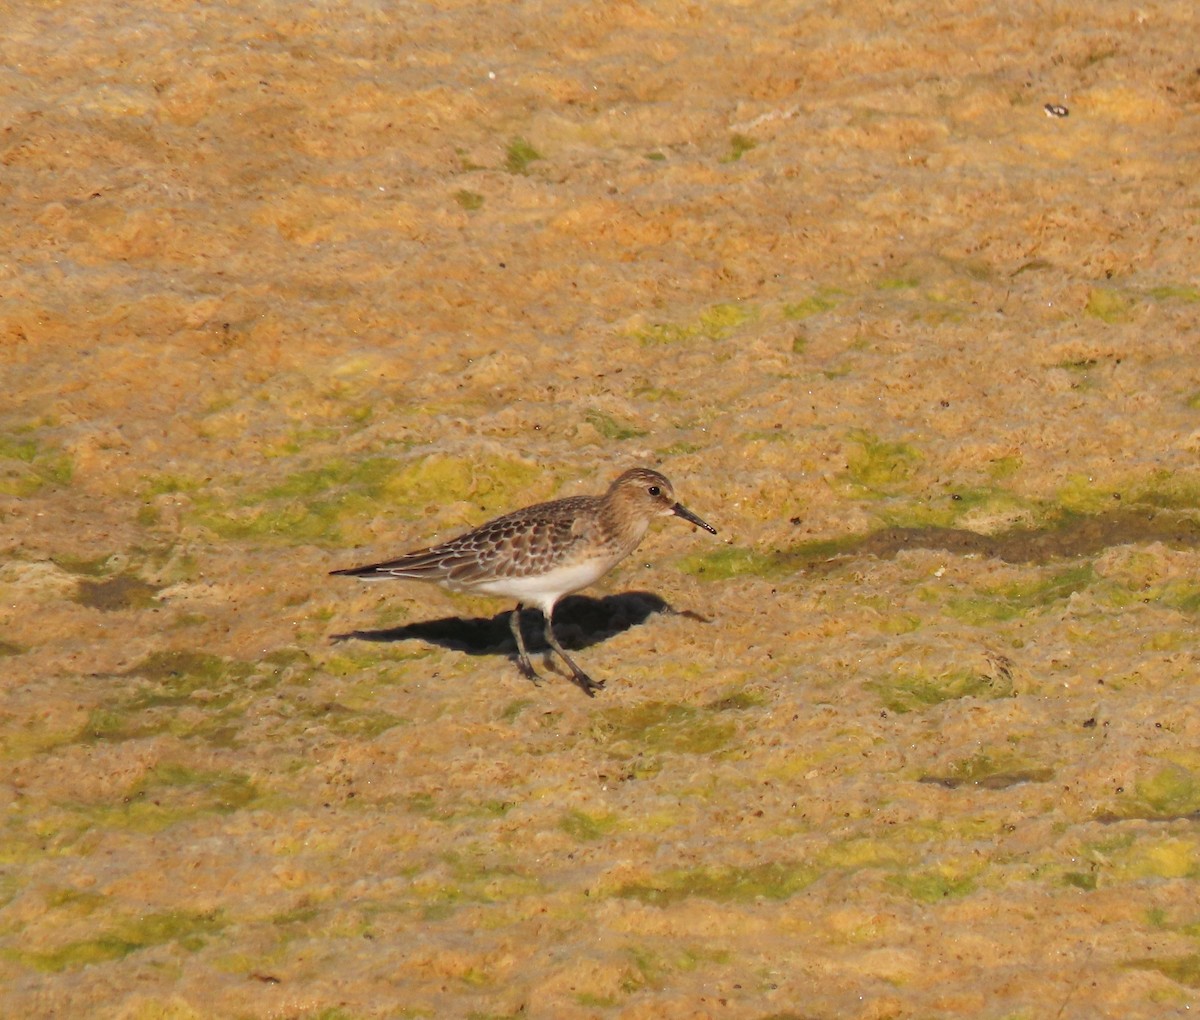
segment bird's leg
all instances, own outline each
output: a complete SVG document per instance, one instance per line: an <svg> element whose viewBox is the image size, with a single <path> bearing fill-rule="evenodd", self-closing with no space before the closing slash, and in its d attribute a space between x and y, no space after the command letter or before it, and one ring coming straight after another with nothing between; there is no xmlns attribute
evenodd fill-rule
<svg viewBox="0 0 1200 1020"><path fill-rule="evenodd" d="M522 604L518 603L510 616L510 627L516 643L518 664L520 670L523 676L537 684L539 679L529 659L523 640L521 629L521 618Z"/></svg>
<svg viewBox="0 0 1200 1020"><path fill-rule="evenodd" d="M590 697L594 697L596 691L604 688L604 681L594 681L578 667L562 647L554 635L552 623L552 611L545 613L545 638L550 647L558 654L571 670L573 681Z"/></svg>

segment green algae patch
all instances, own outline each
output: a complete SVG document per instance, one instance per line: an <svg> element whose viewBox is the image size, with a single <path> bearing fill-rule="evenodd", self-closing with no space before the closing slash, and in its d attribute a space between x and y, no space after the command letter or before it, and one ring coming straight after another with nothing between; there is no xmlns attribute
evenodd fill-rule
<svg viewBox="0 0 1200 1020"><path fill-rule="evenodd" d="M708 580L719 581L741 576L775 577L783 573L784 569L777 556L751 549L732 546L724 546L713 550L691 554L678 561L679 570Z"/></svg>
<svg viewBox="0 0 1200 1020"><path fill-rule="evenodd" d="M731 135L729 152L719 161L723 163L739 162L743 155L757 147L757 141L746 135L739 133Z"/></svg>
<svg viewBox="0 0 1200 1020"><path fill-rule="evenodd" d="M110 898L103 894L90 891L70 888L61 888L48 893L45 898L47 907L53 909L66 909L83 916L89 916L101 906L109 902Z"/></svg>
<svg viewBox="0 0 1200 1020"><path fill-rule="evenodd" d="M1111 874L1115 880L1123 882L1151 879L1194 879L1200 876L1200 842L1193 838L1164 836L1159 838L1138 838L1122 853L1109 855L1107 874Z"/></svg>
<svg viewBox="0 0 1200 1020"><path fill-rule="evenodd" d="M289 430L285 435L264 443L263 452L267 457L282 457L298 454L314 444L321 443L327 444L335 443L349 432L358 430L355 426L362 427L370 419L370 409L357 409L348 410L344 416L345 425L336 425L298 428Z"/></svg>
<svg viewBox="0 0 1200 1020"><path fill-rule="evenodd" d="M969 514L991 513L1031 509L1029 504L1009 490L991 486L953 486L949 494L953 521Z"/></svg>
<svg viewBox="0 0 1200 1020"><path fill-rule="evenodd" d="M923 626L925 622L920 615L909 613L891 613L885 612L877 621L875 625L877 630L883 634L898 636L915 632Z"/></svg>
<svg viewBox="0 0 1200 1020"><path fill-rule="evenodd" d="M698 444L692 443L685 441L679 441L657 451L659 456L665 459L696 453L701 451L704 447Z"/></svg>
<svg viewBox="0 0 1200 1020"><path fill-rule="evenodd" d="M618 1005L620 1000L616 995L604 994L598 994L594 992L577 992L572 996L577 1005L590 1009L608 1009ZM622 982L622 991L628 993L637 989L637 985L635 979L628 977ZM653 157L647 155L648 159Z"/></svg>
<svg viewBox="0 0 1200 1020"><path fill-rule="evenodd" d="M1110 324L1126 321L1131 317L1132 310L1136 304L1136 299L1128 293L1112 288L1092 288L1089 293L1084 310L1087 315Z"/></svg>
<svg viewBox="0 0 1200 1020"><path fill-rule="evenodd" d="M419 816L442 819L452 818L452 813L439 814L433 794L425 792L413 793L407 800L406 807L408 811Z"/></svg>
<svg viewBox="0 0 1200 1020"><path fill-rule="evenodd" d="M1023 466L1023 458L1018 455L1006 455L993 459L988 466L988 475L994 480L998 481L1010 478L1019 472Z"/></svg>
<svg viewBox="0 0 1200 1020"><path fill-rule="evenodd" d="M996 699L1014 696L1012 679L1002 670L996 676L965 670L951 670L940 674L905 673L871 682L867 685L877 692L885 708L889 711L900 714L923 710L948 701L969 697Z"/></svg>
<svg viewBox="0 0 1200 1020"><path fill-rule="evenodd" d="M138 996L134 1003L123 1010L123 1020L206 1020L206 1015L194 1008L180 997L161 998L153 996Z"/></svg>
<svg viewBox="0 0 1200 1020"><path fill-rule="evenodd" d="M514 722L520 714L528 709L536 707L539 703L532 698L524 697L511 700L501 712L499 716L499 720L509 723Z"/></svg>
<svg viewBox="0 0 1200 1020"><path fill-rule="evenodd" d="M193 477L171 474L158 474L144 477L138 491L142 499L150 499L162 495L190 494L201 492L206 486L205 481Z"/></svg>
<svg viewBox="0 0 1200 1020"><path fill-rule="evenodd" d="M783 317L790 320L802 320L831 310L836 307L844 292L829 288L822 288L815 293L799 301L790 303L784 303L780 310ZM793 353L801 353L794 348Z"/></svg>
<svg viewBox="0 0 1200 1020"><path fill-rule="evenodd" d="M386 712L355 709L334 702L321 705L319 711L310 713L310 718L319 718L322 725L338 736L355 738L369 741L398 726L412 725L412 720Z"/></svg>
<svg viewBox="0 0 1200 1020"><path fill-rule="evenodd" d="M189 518L223 537L233 539L332 545L346 542L356 520L370 520L379 515L381 506L401 516L414 517L430 506L472 499L486 509L504 508L530 488L541 472L534 466L513 459L489 461L484 469L468 459L433 455L404 463L389 457L372 457L359 461L334 460L292 473L276 483L235 496L220 489L191 494Z"/></svg>
<svg viewBox="0 0 1200 1020"><path fill-rule="evenodd" d="M898 874L887 877L889 884L900 890L911 898L922 903L935 903L946 899L962 897L974 891L976 884L974 876L960 873L952 868L944 867L907 874Z"/></svg>
<svg viewBox="0 0 1200 1020"><path fill-rule="evenodd" d="M117 698L94 708L75 739L85 742L101 740L121 741L168 732L180 736L201 735L214 744L229 744L240 727L245 703L257 696L255 691L278 682L273 665L262 666L192 651L160 651L149 656L120 676L142 681L130 691L127 686Z"/></svg>
<svg viewBox="0 0 1200 1020"><path fill-rule="evenodd" d="M78 743L80 739L80 728L77 717L62 720L45 717L40 714L27 718L18 725L12 717L0 716L0 723L4 724L0 729L0 761L23 761L45 751L65 745Z"/></svg>
<svg viewBox="0 0 1200 1020"><path fill-rule="evenodd" d="M206 945L210 937L220 932L227 924L220 910L204 913L184 911L168 911L141 915L124 919L96 937L68 943L55 949L42 951L22 950L11 954L20 962L41 971L54 973L121 959L139 950L170 943L194 953Z"/></svg>
<svg viewBox="0 0 1200 1020"><path fill-rule="evenodd" d="M1188 469L1158 469L1144 474L1116 477L1101 481L1084 475L1071 475L1056 493L1054 509L1065 510L1070 514L1102 516L1112 513L1113 504L1146 506L1164 510L1188 511L1200 508L1200 471Z"/></svg>
<svg viewBox="0 0 1200 1020"><path fill-rule="evenodd" d="M506 510L527 498L528 492L544 479L545 473L540 466L511 458L489 459L484 465L462 458L434 455L404 464L399 471L389 476L380 493L393 507L406 514L420 513L428 507L460 500L472 500L487 512ZM375 506L372 515L379 511Z"/></svg>
<svg viewBox="0 0 1200 1020"><path fill-rule="evenodd" d="M1076 474L1068 477L1055 495L1056 505L1074 515L1089 515L1102 513L1122 497L1119 484L1114 482L1107 485L1099 485L1089 476Z"/></svg>
<svg viewBox="0 0 1200 1020"><path fill-rule="evenodd" d="M597 840L612 832L618 822L617 816L610 813L591 813L578 810L568 811L559 821L558 828L579 842L589 842Z"/></svg>
<svg viewBox="0 0 1200 1020"><path fill-rule="evenodd" d="M815 866L794 861L781 861L742 867L732 866L718 866L667 871L642 881L623 884L611 893L614 897L632 899L654 906L666 906L694 897L725 903L748 903L763 899L778 901L786 900L815 881L822 872Z"/></svg>
<svg viewBox="0 0 1200 1020"><path fill-rule="evenodd" d="M336 489L350 487L360 489L375 494L381 493L383 487L397 471L397 464L392 458L375 457L356 462L335 460L316 467L295 472L265 490L264 496L269 499L296 499L311 500Z"/></svg>
<svg viewBox="0 0 1200 1020"><path fill-rule="evenodd" d="M864 869L895 869L909 866L916 853L910 848L895 845L895 840L868 837L851 839L832 845L820 853L819 862L826 871L834 869L845 873Z"/></svg>
<svg viewBox="0 0 1200 1020"><path fill-rule="evenodd" d="M652 402L667 401L674 403L683 403L686 399L683 394L676 390L667 387L656 385L644 381L635 385L632 390L633 396Z"/></svg>
<svg viewBox="0 0 1200 1020"><path fill-rule="evenodd" d="M189 650L167 650L153 653L127 671L125 675L144 678L157 688L134 700L133 707L181 703L199 690L231 692L253 673L254 667L249 663Z"/></svg>
<svg viewBox="0 0 1200 1020"><path fill-rule="evenodd" d="M1200 472L1192 470L1178 470L1156 469L1147 476L1133 481L1127 485L1129 502L1169 510L1192 510L1200 508Z"/></svg>
<svg viewBox="0 0 1200 1020"><path fill-rule="evenodd" d="M1023 759L1005 750L992 752L982 750L968 758L956 762L943 774L928 774L921 777L920 781L953 789L963 786L971 786L986 789L998 790L1025 783L1047 782L1055 776L1052 769Z"/></svg>
<svg viewBox="0 0 1200 1020"><path fill-rule="evenodd" d="M518 136L513 138L509 143L506 149L504 168L511 174L528 175L530 164L544 159L541 153L537 151L527 139Z"/></svg>
<svg viewBox="0 0 1200 1020"><path fill-rule="evenodd" d="M192 769L181 764L167 763L154 768L132 788L120 804L86 812L99 827L147 833L160 832L179 822L202 816L228 814L251 806L263 800L260 792L248 776L241 773Z"/></svg>
<svg viewBox="0 0 1200 1020"><path fill-rule="evenodd" d="M645 430L619 422L610 416L598 410L592 409L585 414L585 421L593 427L604 438L617 441L621 441L643 436L647 434Z"/></svg>
<svg viewBox="0 0 1200 1020"><path fill-rule="evenodd" d="M53 562L65 571L82 577L95 578L100 578L108 576L112 573L115 564L121 562L120 554L103 553L96 556L86 557L73 557L66 555L57 555L53 557Z"/></svg>
<svg viewBox="0 0 1200 1020"><path fill-rule="evenodd" d="M1187 987L1200 989L1200 953L1165 957L1147 957L1126 961L1121 965L1127 969L1145 970L1156 972L1179 984Z"/></svg>
<svg viewBox="0 0 1200 1020"><path fill-rule="evenodd" d="M36 440L28 436L22 437L12 434L0 434L0 459L31 463L40 455L41 447Z"/></svg>
<svg viewBox="0 0 1200 1020"><path fill-rule="evenodd" d="M979 625L1021 618L1037 612L1042 612L1068 599L1073 595L1088 588L1096 582L1097 576L1092 563L1084 563L1053 573L1046 577L985 589L975 594L955 597L946 600L944 608L949 615L965 623Z"/></svg>
<svg viewBox="0 0 1200 1020"><path fill-rule="evenodd" d="M1098 885L1098 878L1095 872L1068 871L1062 875L1061 880L1062 884L1072 888L1076 888L1088 892L1096 891Z"/></svg>
<svg viewBox="0 0 1200 1020"><path fill-rule="evenodd" d="M468 212L473 212L479 210L484 205L484 196L478 193L465 189L460 189L454 193L454 199L462 209Z"/></svg>
<svg viewBox="0 0 1200 1020"><path fill-rule="evenodd" d="M659 989L665 987L673 974L687 974L715 964L722 965L731 962L732 954L725 950L687 945L676 947L657 943L653 948L643 945L627 945L624 951L630 962L630 968L620 979L620 992L629 995L647 989ZM619 1003L617 998L585 996L593 1001L586 1003L579 999L581 1005L602 1006L606 1003L611 1006Z"/></svg>
<svg viewBox="0 0 1200 1020"><path fill-rule="evenodd" d="M758 313L754 306L730 302L713 304L701 314L698 321L698 326L704 336L714 340L724 339L730 336L743 325L754 320Z"/></svg>
<svg viewBox="0 0 1200 1020"><path fill-rule="evenodd" d="M384 669L395 662L425 657L427 653L415 651L411 654L398 649L394 651L389 647L385 653L365 644L356 645L350 644L338 646L345 649L336 654L329 655L323 664L324 671L338 678L353 678L362 675L365 671ZM370 682L378 682L384 678L376 674Z"/></svg>
<svg viewBox="0 0 1200 1020"><path fill-rule="evenodd" d="M495 904L513 901L541 893L545 889L541 879L509 864L489 862L467 853L451 852L443 855L443 866L434 873L414 876L411 885L416 897L415 904L425 919L438 920L451 916L458 907L470 904Z"/></svg>
<svg viewBox="0 0 1200 1020"><path fill-rule="evenodd" d="M855 430L849 435L853 447L848 454L845 476L853 493L862 496L876 496L887 495L912 480L922 459L918 451L907 443L885 440L862 430Z"/></svg>
<svg viewBox="0 0 1200 1020"><path fill-rule="evenodd" d="M435 455L422 458L402 466L392 462L391 469L379 478L378 486L371 486L371 494L381 496L404 506L417 509L436 502L467 498L475 488L476 467L469 461L459 458Z"/></svg>
<svg viewBox="0 0 1200 1020"><path fill-rule="evenodd" d="M458 798L439 802L433 795L427 792L419 792L411 795L404 802L404 806L410 813L441 822L450 822L466 819L491 819L502 818L515 806L515 802L490 798L479 800L465 800Z"/></svg>
<svg viewBox="0 0 1200 1020"><path fill-rule="evenodd" d="M17 433L0 433L0 495L22 498L31 496L50 486L66 486L71 482L74 470L73 462L69 455L56 448L44 445L30 435Z"/></svg>
<svg viewBox="0 0 1200 1020"><path fill-rule="evenodd" d="M1084 373L1098 366L1100 363L1098 359L1089 357L1084 358L1070 359L1056 363L1053 367L1060 368L1069 371Z"/></svg>
<svg viewBox="0 0 1200 1020"><path fill-rule="evenodd" d="M740 711L762 707L769 704L769 700L763 693L745 690L739 686L730 690L727 694L721 695L704 705L704 709L715 712Z"/></svg>
<svg viewBox="0 0 1200 1020"><path fill-rule="evenodd" d="M876 515L888 526L910 528L950 528L964 523L993 520L1008 521L1014 516L1033 509L1028 503L1006 490L993 487L951 487L949 492L880 508Z"/></svg>
<svg viewBox="0 0 1200 1020"><path fill-rule="evenodd" d="M1194 816L1200 813L1200 775L1181 764L1172 763L1161 768L1149 777L1136 783L1134 801L1123 806L1122 816L1128 818L1140 818L1154 820L1167 820Z"/></svg>
<svg viewBox="0 0 1200 1020"><path fill-rule="evenodd" d="M272 485L231 498L221 490L211 490L193 495L189 517L223 538L305 542L336 542L341 539L343 521L352 517L374 515L386 493L386 487L399 469L392 458L370 458L359 462L334 460L317 467L297 472Z"/></svg>
<svg viewBox="0 0 1200 1020"><path fill-rule="evenodd" d="M1162 585L1152 587L1147 594L1156 601L1164 605L1185 613L1195 613L1200 612L1200 581L1183 580L1181 579L1168 582Z"/></svg>
<svg viewBox="0 0 1200 1020"><path fill-rule="evenodd" d="M10 841L0 839L0 862L5 866L0 873L0 908L6 907L25 886L18 877L12 865L22 864L35 860L44 860L44 847L29 847L27 855L23 861L20 854L14 853Z"/></svg>
<svg viewBox="0 0 1200 1020"><path fill-rule="evenodd" d="M1146 292L1147 296L1157 301L1177 301L1190 304L1195 303L1200 303L1200 290L1194 286L1185 284L1165 284L1149 288Z"/></svg>
<svg viewBox="0 0 1200 1020"><path fill-rule="evenodd" d="M703 311L695 320L685 323L668 323L654 324L634 329L630 335L644 346L695 342L700 340L719 341L728 338L744 325L757 317L756 307L731 302L715 304Z"/></svg>
<svg viewBox="0 0 1200 1020"><path fill-rule="evenodd" d="M777 554L781 567L789 569L796 569L831 563L857 552L869 537L859 534L827 539L812 540L791 546Z"/></svg>
<svg viewBox="0 0 1200 1020"><path fill-rule="evenodd" d="M736 733L736 724L712 718L710 714L689 705L651 701L635 706L622 706L605 710L595 720L592 727L592 736L617 757L627 758L644 753L665 753L710 754L726 748Z"/></svg>

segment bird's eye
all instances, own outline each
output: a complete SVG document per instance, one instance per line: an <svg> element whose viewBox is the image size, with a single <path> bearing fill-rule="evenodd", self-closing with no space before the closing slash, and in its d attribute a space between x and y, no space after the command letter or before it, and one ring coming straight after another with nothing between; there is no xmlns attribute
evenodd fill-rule
<svg viewBox="0 0 1200 1020"><path fill-rule="evenodd" d="M661 495L661 490L659 486L655 485L649 487L647 491L649 495L653 497L657 497Z"/></svg>

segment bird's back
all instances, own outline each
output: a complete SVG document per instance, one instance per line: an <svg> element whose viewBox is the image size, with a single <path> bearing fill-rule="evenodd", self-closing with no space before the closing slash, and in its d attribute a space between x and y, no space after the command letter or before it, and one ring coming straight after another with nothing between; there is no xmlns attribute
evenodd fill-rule
<svg viewBox="0 0 1200 1020"><path fill-rule="evenodd" d="M578 496L530 506L499 517L444 543L411 552L392 560L333 572L366 579L403 578L441 583L451 587L471 587L498 578L516 578L542 574L571 561L583 545L594 541L599 497Z"/></svg>

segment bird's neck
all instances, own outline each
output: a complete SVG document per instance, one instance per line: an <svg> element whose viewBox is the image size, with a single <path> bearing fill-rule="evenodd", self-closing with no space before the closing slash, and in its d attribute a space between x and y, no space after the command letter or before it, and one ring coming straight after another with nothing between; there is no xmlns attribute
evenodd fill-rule
<svg viewBox="0 0 1200 1020"><path fill-rule="evenodd" d="M639 516L631 517L620 513L611 507L605 507L601 514L607 534L614 537L616 543L624 553L630 551L638 545L644 536L648 528L649 522L646 518Z"/></svg>

